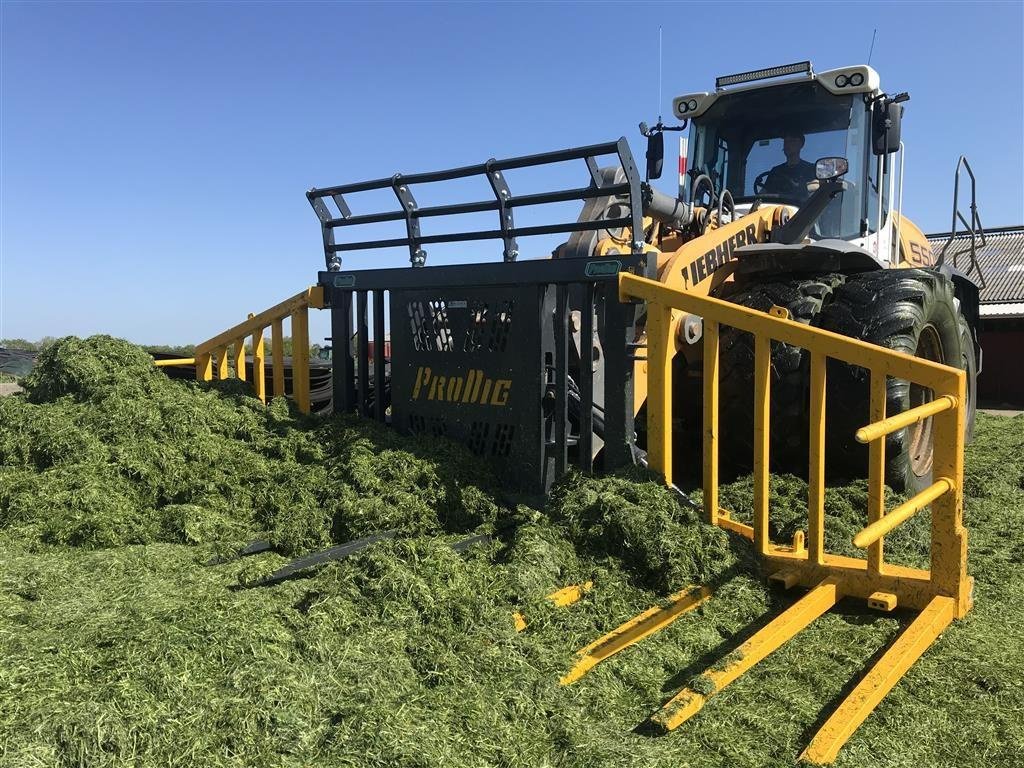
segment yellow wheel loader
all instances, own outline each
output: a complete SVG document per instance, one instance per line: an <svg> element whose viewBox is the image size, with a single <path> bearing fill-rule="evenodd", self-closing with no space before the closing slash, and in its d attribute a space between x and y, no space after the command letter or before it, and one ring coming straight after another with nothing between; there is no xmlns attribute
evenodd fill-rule
<svg viewBox="0 0 1024 768"><path fill-rule="evenodd" d="M880 90L879 74L866 65L815 73L807 62L718 78L715 91L687 94L673 100L673 111L683 126L640 128L648 137L648 180L661 174L664 131L689 127L689 135L680 141L680 196L671 199L645 184L645 244L657 257L656 279L668 286L720 298L765 312L782 306L794 320L966 370L968 383L967 433L973 422L980 347L977 342L978 288L970 278L934 255L924 235L901 211L903 156L900 129L905 93L891 96ZM809 354L805 349L774 342L771 351L771 453L773 470L807 474ZM723 467L735 473L751 470L753 453L754 344L752 335L724 327L721 340L720 423ZM867 371L835 362L828 367L829 415L829 476L858 477L866 472L867 450L853 439L857 427L870 421ZM674 436L686 449L675 452L683 464L699 456L701 318L678 312L673 317L677 373ZM932 484L931 418L889 435L886 448L886 481L899 490L917 491ZM576 233L555 256L611 255L628 250L628 230ZM895 378L888 379L886 412L897 413L931 400L931 392ZM638 412L645 401L646 361L638 361L633 402ZM608 197L605 209L591 203L583 217L616 216L623 203Z"/></svg>

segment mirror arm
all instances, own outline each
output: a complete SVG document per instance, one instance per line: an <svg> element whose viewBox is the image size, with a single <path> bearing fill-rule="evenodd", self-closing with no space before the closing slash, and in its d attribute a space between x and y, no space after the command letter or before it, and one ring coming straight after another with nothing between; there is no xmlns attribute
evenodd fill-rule
<svg viewBox="0 0 1024 768"><path fill-rule="evenodd" d="M836 178L827 180L819 180L819 187L787 222L771 232L771 242L782 244L793 244L801 242L805 239L822 213L834 197L844 190L841 178Z"/></svg>

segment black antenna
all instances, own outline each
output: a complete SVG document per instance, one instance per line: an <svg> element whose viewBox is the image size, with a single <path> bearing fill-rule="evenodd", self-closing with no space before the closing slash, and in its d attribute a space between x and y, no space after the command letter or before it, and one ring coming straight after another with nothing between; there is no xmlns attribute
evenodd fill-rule
<svg viewBox="0 0 1024 768"><path fill-rule="evenodd" d="M868 55L867 64L870 65L877 33L877 28L873 29L873 33Z"/></svg>
<svg viewBox="0 0 1024 768"><path fill-rule="evenodd" d="M659 116L658 121L659 125L662 121L662 98L663 94L662 77L663 68L662 49L662 28L659 24L659 68L658 91L658 98L657 111Z"/></svg>

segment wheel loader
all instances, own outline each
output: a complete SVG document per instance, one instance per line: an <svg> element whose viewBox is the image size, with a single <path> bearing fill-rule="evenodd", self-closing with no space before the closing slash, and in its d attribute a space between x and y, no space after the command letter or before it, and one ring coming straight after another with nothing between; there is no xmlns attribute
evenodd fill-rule
<svg viewBox="0 0 1024 768"><path fill-rule="evenodd" d="M626 140L454 169L310 190L307 195L322 225L327 270L319 275L334 316L333 336L368 339L367 291L374 292L374 337L384 337L384 315L389 315L394 350L387 382L374 382L384 361L371 361L367 346L335 359L335 408L367 411L367 402L401 429L451 436L488 455L514 458L510 481L543 492L567 465L613 467L642 457L647 376L643 311L605 296L606 283L625 271L643 274L668 286L765 311L780 306L796 321L964 369L968 380L967 434L971 429L981 352L977 341L978 288L973 280L933 253L925 236L901 211L903 154L900 130L906 93L886 94L876 71L864 64L817 73L807 61L717 78L714 90L677 96L671 106L681 125L640 126L648 141L646 177L641 180ZM809 364L806 350L774 342L771 351L771 469L806 475ZM740 474L752 467L754 339L747 333L724 327L721 342L721 459L724 473ZM864 475L868 451L854 440L855 429L869 421L867 371L833 361L829 365L828 472L837 479ZM694 470L700 463L702 318L678 312L673 315L676 391L673 430L679 471ZM931 419L925 419L887 437L886 481L897 490L916 491L931 484ZM506 174L522 167L586 160L589 186L543 194L513 195ZM426 267L426 245L497 238L504 243L504 263ZM493 199L425 208L416 202L414 187L475 176L486 177ZM578 199L585 203L576 223L517 227L513 214L522 207ZM411 268L352 271L341 263L342 253L407 246ZM664 194L650 183L662 174L665 132L689 130L680 142L678 196ZM427 234L430 221L486 211L497 212L500 229ZM890 377L885 410L892 415L931 400L930 390ZM570 232L549 260L519 260L517 236ZM341 229L385 222L405 223L404 236L340 243L334 237ZM354 214L348 203L362 192L391 188L401 207L394 212ZM388 391L387 404L372 397L378 385ZM600 168L598 158L612 154L619 163Z"/></svg>

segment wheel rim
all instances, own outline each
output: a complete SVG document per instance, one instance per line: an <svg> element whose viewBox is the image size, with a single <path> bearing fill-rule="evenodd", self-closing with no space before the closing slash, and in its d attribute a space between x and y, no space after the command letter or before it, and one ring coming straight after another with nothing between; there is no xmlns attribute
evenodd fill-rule
<svg viewBox="0 0 1024 768"><path fill-rule="evenodd" d="M912 470L917 477L922 478L931 471L933 459L932 430L932 418L928 417L908 428L910 462ZM943 363L941 340L935 327L929 324L923 328L918 340L915 356L935 362ZM932 401L935 393L929 388L911 382L909 390L909 407L914 408Z"/></svg>

